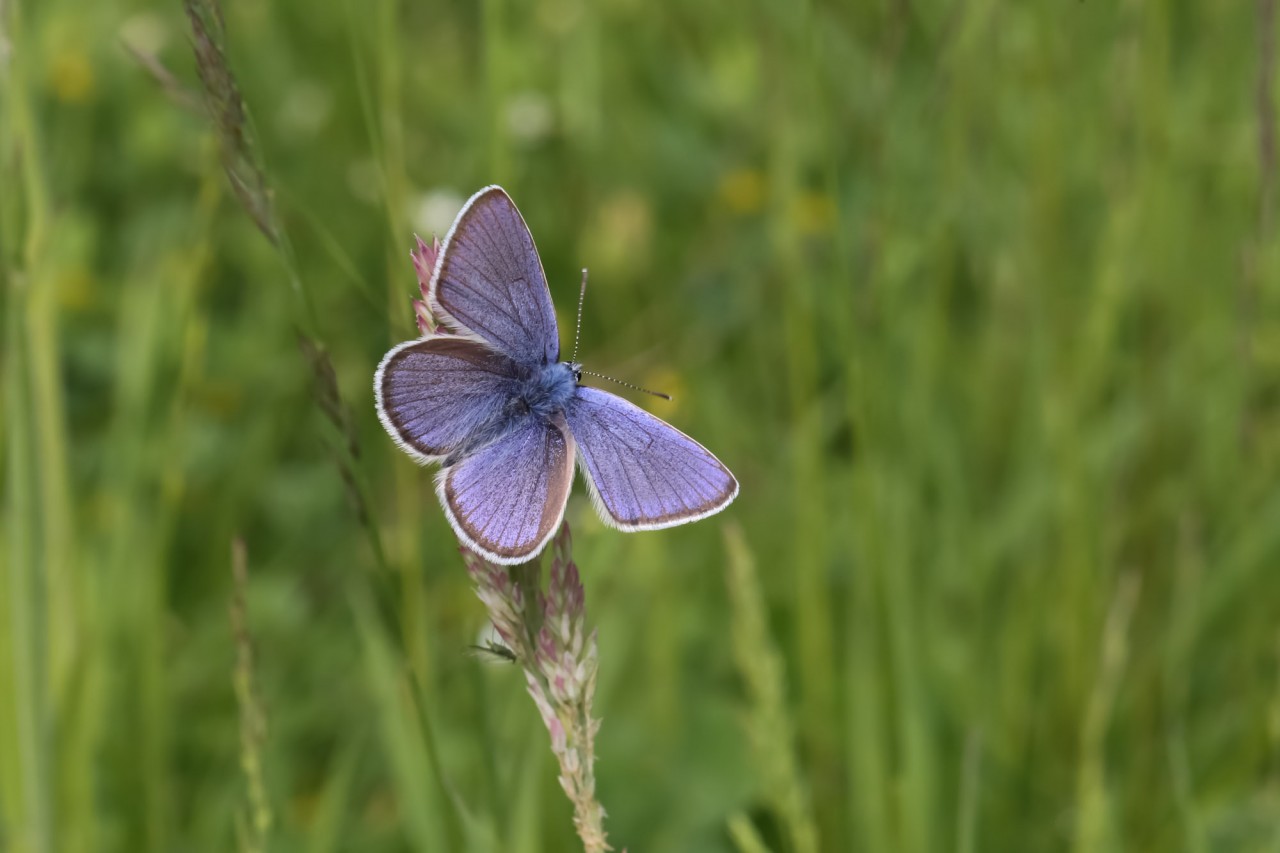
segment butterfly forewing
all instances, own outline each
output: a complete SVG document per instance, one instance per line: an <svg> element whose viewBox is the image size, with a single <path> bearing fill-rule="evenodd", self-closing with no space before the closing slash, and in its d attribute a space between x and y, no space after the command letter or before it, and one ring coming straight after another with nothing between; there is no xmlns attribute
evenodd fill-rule
<svg viewBox="0 0 1280 853"><path fill-rule="evenodd" d="M472 196L459 215L445 241L431 288L432 307L439 319L456 331L474 334L523 365L539 365L557 361L559 353L558 327L543 268L528 228L509 196L500 187L489 187Z"/></svg>
<svg viewBox="0 0 1280 853"><path fill-rule="evenodd" d="M599 513L606 523L627 530L657 529L700 519L723 509L737 495L738 483L726 467L700 444L663 421L618 396L595 388L581 387L565 411Z"/></svg>
<svg viewBox="0 0 1280 853"><path fill-rule="evenodd" d="M549 421L530 415L520 420L509 433L444 470L438 480L438 491L450 521L459 537L474 550L493 562L509 564L525 561L540 552L560 524L572 481L575 449L573 439L562 416L557 415Z"/></svg>
<svg viewBox="0 0 1280 853"><path fill-rule="evenodd" d="M476 342L452 336L438 336L399 345L385 357L375 377L375 391L380 418L393 438L416 458L427 461L443 456L461 445L480 428L498 418L516 390L515 366L511 359Z"/></svg>

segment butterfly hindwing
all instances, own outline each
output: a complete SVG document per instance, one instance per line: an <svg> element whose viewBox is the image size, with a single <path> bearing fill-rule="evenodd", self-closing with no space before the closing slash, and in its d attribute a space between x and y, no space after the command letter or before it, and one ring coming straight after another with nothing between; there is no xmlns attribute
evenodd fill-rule
<svg viewBox="0 0 1280 853"><path fill-rule="evenodd" d="M498 417L516 391L516 367L510 359L474 341L452 336L434 336L397 346L385 356L375 376L375 393L379 416L388 432L406 451L422 462L437 460L460 446L481 427Z"/></svg>
<svg viewBox="0 0 1280 853"><path fill-rule="evenodd" d="M595 388L580 387L566 409L566 418L578 448L578 452L598 513L606 523L624 530L658 529L697 520L719 511L729 504L738 493L738 482L724 465L704 447L675 428L620 397Z"/></svg>
<svg viewBox="0 0 1280 853"><path fill-rule="evenodd" d="M503 437L479 449L442 471L437 479L439 496L454 530L464 543L494 563L513 564L527 560L541 551L561 523L572 480L576 445L561 414L548 420L533 415L522 418Z"/></svg>

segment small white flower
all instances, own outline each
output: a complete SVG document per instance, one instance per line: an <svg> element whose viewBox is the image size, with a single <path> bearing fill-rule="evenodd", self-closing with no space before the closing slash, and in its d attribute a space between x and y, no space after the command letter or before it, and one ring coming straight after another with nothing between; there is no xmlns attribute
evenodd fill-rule
<svg viewBox="0 0 1280 853"><path fill-rule="evenodd" d="M534 91L529 91L513 95L506 104L505 115L508 131L515 140L530 145L536 144L549 136L553 128L554 118L551 104L544 94Z"/></svg>
<svg viewBox="0 0 1280 853"><path fill-rule="evenodd" d="M333 100L329 91L320 85L312 82L304 81L291 87L285 96L277 119L277 123L282 132L295 138L312 138L325 127L332 113Z"/></svg>
<svg viewBox="0 0 1280 853"><path fill-rule="evenodd" d="M170 40L170 29L162 17L151 12L145 12L129 16L119 27L119 38L131 48L142 54L154 56L160 53ZM0 36L2 42L4 36Z"/></svg>
<svg viewBox="0 0 1280 853"><path fill-rule="evenodd" d="M423 193L411 202L409 214L415 228L419 233L434 234L443 234L448 231L465 201L460 194L450 188L437 188Z"/></svg>

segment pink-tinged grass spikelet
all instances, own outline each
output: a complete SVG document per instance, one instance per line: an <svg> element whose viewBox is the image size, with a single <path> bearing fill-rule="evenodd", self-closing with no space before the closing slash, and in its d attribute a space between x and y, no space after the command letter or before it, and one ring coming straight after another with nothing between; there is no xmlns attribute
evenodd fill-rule
<svg viewBox="0 0 1280 853"><path fill-rule="evenodd" d="M416 246L411 255L417 276L422 299L412 303L417 326L421 335L425 336L434 332L436 327L429 305L430 284L440 252L441 246L439 239L433 236L430 246L420 237L415 236Z"/></svg>
<svg viewBox="0 0 1280 853"><path fill-rule="evenodd" d="M596 633L586 628L584 591L571 552L571 537L567 523L562 525L553 542L549 584L545 593L541 589L541 559L513 567L492 564L468 549L461 549L476 590L499 637L524 672L528 690L547 729L560 770L559 782L573 805L575 827L587 853L611 850L603 826L605 811L595 796L594 743L600 722L591 716L598 663Z"/></svg>

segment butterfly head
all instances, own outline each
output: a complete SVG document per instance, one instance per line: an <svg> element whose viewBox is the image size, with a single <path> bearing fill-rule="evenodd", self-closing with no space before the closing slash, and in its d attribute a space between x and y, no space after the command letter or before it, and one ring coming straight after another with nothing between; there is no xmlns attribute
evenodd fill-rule
<svg viewBox="0 0 1280 853"><path fill-rule="evenodd" d="M581 363L569 361L560 363L565 367L567 367L573 377L575 384L580 384L583 372Z"/></svg>

